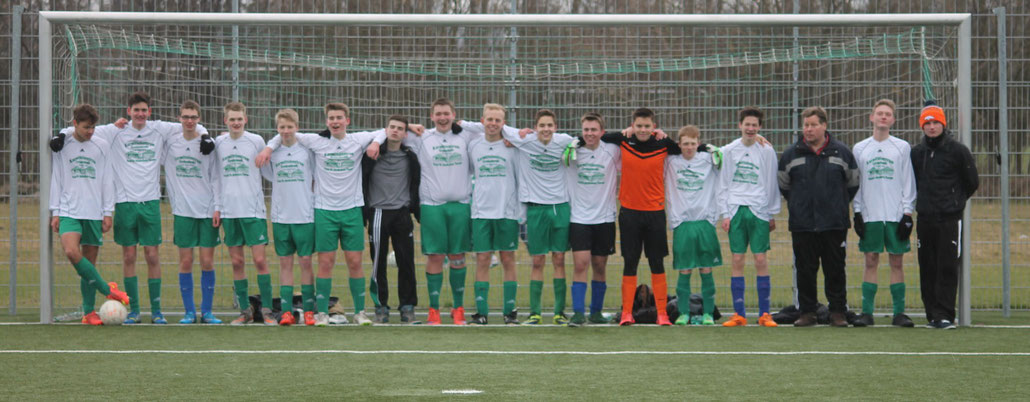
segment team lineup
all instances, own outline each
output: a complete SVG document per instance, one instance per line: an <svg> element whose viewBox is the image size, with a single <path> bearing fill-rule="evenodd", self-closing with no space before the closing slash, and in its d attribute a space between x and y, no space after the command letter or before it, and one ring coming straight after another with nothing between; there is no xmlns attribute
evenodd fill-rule
<svg viewBox="0 0 1030 402"><path fill-rule="evenodd" d="M559 133L555 111L539 109L531 129L507 126L505 106L484 104L479 122L459 120L453 102L441 98L430 104L430 127L409 123L407 116L391 115L381 130L349 133L350 109L341 102L324 106L326 130L300 134L298 112L282 108L275 117L277 135L267 141L247 129L247 107L236 101L223 106L225 133L213 137L200 123L200 104L186 100L179 109L179 123L150 120L150 97L140 91L127 98L127 119L100 126L97 110L86 103L74 108L72 124L51 139L52 170L50 199L51 225L80 280L84 324L103 325L94 303L97 292L128 307L125 324L142 323L136 246L143 248L152 323L167 324L161 308L161 269L157 250L161 243L160 178L163 167L179 259L179 282L185 315L178 323L222 323L212 310L215 289L214 250L224 242L231 259L234 295L241 312L230 324L321 325L349 323L340 303L329 307L337 250L343 250L355 324L390 323L387 259L392 245L397 273L397 308L401 323L418 324L413 218L419 222L429 308L424 324L439 325L445 266L452 296L451 323L488 324L491 259L498 258L502 271L502 316L505 324L541 325L545 269L550 256L554 297L553 325L605 324L716 325L714 268L724 265L717 229L729 234L732 314L721 326L747 326L745 264L751 251L758 302L757 325L778 327L770 311L771 287L767 255L782 200L786 202L794 258L795 326L817 325L817 273L822 266L830 326L872 326L880 253L888 253L893 326L914 327L905 310L904 254L910 251L910 236L915 229L921 293L928 328L954 329L963 208L980 183L970 150L950 135L943 109L929 100L919 115L923 138L915 147L891 134L896 106L891 100L880 100L870 107L871 135L850 148L830 134L827 112L817 105L803 110L800 136L779 155L760 133L765 115L758 107L744 107L738 113L739 138L720 148L703 141L699 127L690 125L666 134L652 109L634 109L629 129L607 130L604 117L592 112L580 117L580 134ZM848 316L845 272L846 236L854 226L865 261L860 314ZM104 233L111 230L122 251L123 285L103 281L95 266ZM622 258L621 310L613 316L603 313L609 255L614 255L617 229ZM518 318L516 255L523 223L530 262L528 315ZM634 310L641 257L646 257L652 280L654 319L642 319ZM281 309L273 309L274 290L265 248L271 240L279 260ZM474 313L465 318L466 253L474 253ZM700 278L700 312L687 311L694 269ZM674 297L669 295L665 259L670 254L667 231L672 231L672 270L677 271ZM260 296L252 304L244 249L249 248ZM199 255L201 296L199 311L194 300L194 248ZM294 263L300 266L300 309L294 311ZM372 267L368 282L361 262L367 236ZM570 286L564 260L571 249L573 265ZM271 182L271 203L266 207L263 180ZM571 289L572 315L566 313L567 290Z"/></svg>

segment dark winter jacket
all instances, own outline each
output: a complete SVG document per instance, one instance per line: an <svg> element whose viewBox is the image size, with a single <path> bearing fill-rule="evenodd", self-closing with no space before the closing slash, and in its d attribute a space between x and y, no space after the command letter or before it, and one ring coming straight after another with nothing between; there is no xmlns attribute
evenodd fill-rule
<svg viewBox="0 0 1030 402"><path fill-rule="evenodd" d="M850 227L849 204L857 192L860 180L857 164L853 155L848 147L827 133L827 141L821 151L817 154L799 137L798 141L783 152L778 164L778 182L781 193L788 202L789 220L789 230L793 232L818 232L832 230L845 230Z"/></svg>
<svg viewBox="0 0 1030 402"><path fill-rule="evenodd" d="M933 138L924 136L923 141L912 149L911 156L917 187L917 196L916 211L920 218L945 219L960 219L967 201L979 187L978 173L972 155L965 145L955 140L949 131L945 130L940 136Z"/></svg>
<svg viewBox="0 0 1030 402"><path fill-rule="evenodd" d="M416 153L410 148L402 144L400 149L405 153L408 161L409 193L410 200L408 208L417 221L420 221L420 206L419 189L421 177L420 166ZM363 210L366 223L371 216L371 210L368 203L369 198L372 173L377 161L364 155L362 159L362 188L365 199L365 204ZM382 144L381 152L386 152L386 143Z"/></svg>

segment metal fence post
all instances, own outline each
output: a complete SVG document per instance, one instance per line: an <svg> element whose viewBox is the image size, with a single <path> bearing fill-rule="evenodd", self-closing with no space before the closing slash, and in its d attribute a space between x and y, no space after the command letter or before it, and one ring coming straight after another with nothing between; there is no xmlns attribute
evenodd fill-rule
<svg viewBox="0 0 1030 402"><path fill-rule="evenodd" d="M999 93L998 103L999 125L1000 181L1001 200L1002 252L1003 293L1002 308L1004 317L1010 317L1011 292L1010 273L1010 211L1009 166L1008 115L1007 65L1006 8L1000 7L993 10L997 17L998 28L998 83Z"/></svg>
<svg viewBox="0 0 1030 402"><path fill-rule="evenodd" d="M9 155L9 210L10 214L9 223L10 254L9 265L9 315L15 315L17 299L16 293L17 283L17 216L18 194L18 170L20 164L18 160L20 115L20 82L22 14L24 10L23 6L13 6L11 40L11 119Z"/></svg>

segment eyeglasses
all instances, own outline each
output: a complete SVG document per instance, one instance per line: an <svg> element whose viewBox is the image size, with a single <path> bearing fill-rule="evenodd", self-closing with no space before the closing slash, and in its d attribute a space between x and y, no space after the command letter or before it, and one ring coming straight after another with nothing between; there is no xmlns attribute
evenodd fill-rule
<svg viewBox="0 0 1030 402"><path fill-rule="evenodd" d="M200 116L198 115L183 115L179 117L184 120L199 120Z"/></svg>

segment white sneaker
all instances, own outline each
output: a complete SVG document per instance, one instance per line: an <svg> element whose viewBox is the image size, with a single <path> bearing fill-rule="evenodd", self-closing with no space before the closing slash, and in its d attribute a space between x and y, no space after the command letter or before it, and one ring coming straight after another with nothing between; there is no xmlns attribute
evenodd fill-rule
<svg viewBox="0 0 1030 402"><path fill-rule="evenodd" d="M315 316L315 326L322 327L326 327L329 323L329 319L328 314L324 313L317 313Z"/></svg>
<svg viewBox="0 0 1030 402"><path fill-rule="evenodd" d="M358 325L365 326L369 326L373 325L373 321L366 316L364 311L359 311L354 314L354 319Z"/></svg>
<svg viewBox="0 0 1030 402"><path fill-rule="evenodd" d="M336 325L339 324L348 324L349 322L345 314L334 314L328 317L328 323Z"/></svg>

